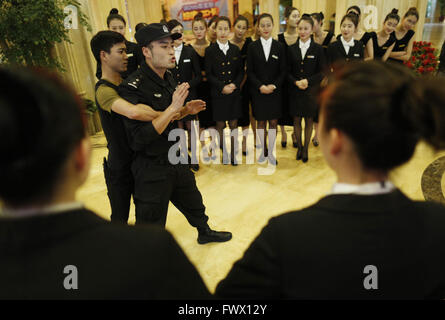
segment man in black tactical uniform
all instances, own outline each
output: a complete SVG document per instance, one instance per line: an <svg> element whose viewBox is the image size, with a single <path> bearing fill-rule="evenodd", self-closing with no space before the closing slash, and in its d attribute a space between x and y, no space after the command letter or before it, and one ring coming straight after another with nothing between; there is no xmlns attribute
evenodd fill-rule
<svg viewBox="0 0 445 320"><path fill-rule="evenodd" d="M166 26L162 24L154 23L139 30L135 36L144 53L145 59L140 68L121 84L119 90L120 96L133 104L143 104L150 105L156 111L162 112L157 118L150 122L144 122L128 119L124 120L131 147L135 154L132 166L132 170L135 181L135 187L134 200L136 204L136 223L152 223L165 226L169 201L173 203L185 216L191 225L198 229L198 243L202 244L210 242L222 242L230 240L232 236L230 232L220 232L211 230L207 223L208 217L206 216L201 194L197 188L194 174L190 171L189 164L174 164L169 160L169 151L175 142L168 139L169 134L172 130L177 129L176 119L185 117L190 114L196 114L205 109L205 102L198 100L189 101L185 107L172 98L173 92L184 101L188 94L188 84L181 84L175 92L176 83L168 69L175 67L175 59L173 41L180 34L170 34ZM170 155L177 155L174 151Z"/></svg>
<svg viewBox="0 0 445 320"><path fill-rule="evenodd" d="M142 121L153 121L160 113L145 105L133 105L118 96L118 87L122 80L121 73L127 70L128 58L126 52L125 38L119 33L112 31L99 31L92 39L90 44L94 57L102 67L102 76L96 85L96 102L107 142L108 151L108 160L104 158L104 173L111 210L111 221L116 222L127 223L129 215L131 196L133 194L134 184L131 168L133 153L129 146L125 129L122 119L125 117Z"/></svg>

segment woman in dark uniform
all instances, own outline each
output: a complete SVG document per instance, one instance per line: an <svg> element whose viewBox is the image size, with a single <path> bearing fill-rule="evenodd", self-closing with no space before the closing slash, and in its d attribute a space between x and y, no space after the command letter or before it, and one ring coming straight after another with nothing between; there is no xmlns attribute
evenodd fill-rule
<svg viewBox="0 0 445 320"><path fill-rule="evenodd" d="M315 13L311 14L314 23L313 32L313 38L314 42L320 45L324 48L325 52L326 54L327 52L327 48L330 43L335 41L335 37L334 33L327 31L323 30L324 20L324 16L323 12L318 12L320 13Z"/></svg>
<svg viewBox="0 0 445 320"><path fill-rule="evenodd" d="M284 13L286 24L286 31L278 35L278 41L284 45L285 54L287 54L287 48L292 45L298 40L297 24L300 18L300 12L297 8L291 7L286 7ZM281 117L278 121L281 131L281 144L284 149L287 145L287 134L285 130L285 126L293 126L293 121L292 117L289 112L289 103L288 92L291 86L285 81L283 86L282 99L282 113ZM297 146L295 131L292 135L293 145L295 149Z"/></svg>
<svg viewBox="0 0 445 320"><path fill-rule="evenodd" d="M251 114L250 109L250 96L247 82L247 75L246 73L241 84L242 106L242 117L238 121L238 126L242 128L243 132L242 147L242 151L243 155L247 155L247 145L246 143L248 130L251 123L254 136L254 142L256 142L256 121ZM240 50L243 61L243 65L246 66L247 54L247 49L250 43L252 43L252 37L246 37L246 34L249 28L249 24L248 19L239 14L234 23L234 36L231 41L233 44L237 45Z"/></svg>
<svg viewBox="0 0 445 320"><path fill-rule="evenodd" d="M199 124L199 134L205 160L209 161L211 156L210 149L205 148L204 130L209 129L216 129L216 123L213 119L213 111L210 92L210 84L207 79L205 72L205 51L210 43L206 38L207 30L207 24L203 17L203 13L198 13L194 18L192 25L192 31L196 39L191 44L197 55L202 77L201 76L202 81L198 84L197 93L198 98L206 102L206 109L198 114ZM212 139L211 134L209 139Z"/></svg>
<svg viewBox="0 0 445 320"><path fill-rule="evenodd" d="M405 163L411 158L420 139L437 148L444 148L445 144L445 103L444 80L415 78L408 69L397 65L371 61L366 63L348 64L321 96L320 129L320 145L326 162L336 172L337 180L330 194L308 208L273 217L216 289L216 297L222 299L268 300L279 299L317 300L358 299L445 299L445 209L441 204L410 200L388 180L391 170Z"/></svg>
<svg viewBox="0 0 445 320"><path fill-rule="evenodd" d="M395 62L402 64L406 61L410 61L411 57L414 41L415 32L412 30L418 21L419 19L419 14L417 8L413 7L406 12L402 21L396 29L394 33L396 39L396 43L394 48L390 56L390 61Z"/></svg>
<svg viewBox="0 0 445 320"><path fill-rule="evenodd" d="M180 38L174 40L175 60L175 67L170 70L178 85L185 82L189 84L189 93L186 99L186 102L197 99L197 88L201 81L202 77L198 57L194 49L189 45L184 44L182 35L183 33L183 26L179 21L172 19L166 23L168 30L172 33L182 34ZM194 124L194 120L196 120L196 115L190 115L178 121L178 128L187 130L188 134L188 151L196 150L196 140L192 140L192 129L194 138L197 134ZM197 153L192 151L193 163L190 167L195 171L199 170L199 166L197 163ZM183 137L185 139L185 133ZM194 146L192 147L192 142Z"/></svg>
<svg viewBox="0 0 445 320"><path fill-rule="evenodd" d="M364 60L364 47L361 41L358 41L353 38L353 36L358 25L358 16L353 13L349 13L342 18L341 23L341 35L338 36L336 41L332 43L328 46L328 52L327 59L331 70L334 70L338 64L342 64L346 62Z"/></svg>
<svg viewBox="0 0 445 320"><path fill-rule="evenodd" d="M273 154L273 149L275 145L276 132L278 121L282 113L281 107L282 93L282 88L286 75L286 59L285 50L283 44L272 38L273 24L273 19L271 15L267 13L262 13L258 19L258 27L260 34L260 39L255 41L248 47L247 62L247 67L249 86L252 99L252 109L255 119L257 120L259 132L259 138L262 148L262 152L258 161L262 164L268 156L270 163L276 164L276 159ZM267 126L267 122L269 122L269 130L275 130L273 134L268 135ZM271 148L271 152L268 152L267 144Z"/></svg>
<svg viewBox="0 0 445 320"><path fill-rule="evenodd" d="M213 16L209 21L207 31L207 36L206 34L207 40L207 41L211 43L215 43L217 39L216 30L216 23L218 20L218 16Z"/></svg>
<svg viewBox="0 0 445 320"><path fill-rule="evenodd" d="M397 9L393 9L390 14L387 15L384 21L383 27L381 31L377 33L375 32L372 33L372 37L374 52L374 59L376 60L387 61L391 53L394 48L396 40L394 35L394 31L398 24L400 20Z"/></svg>
<svg viewBox="0 0 445 320"><path fill-rule="evenodd" d="M137 70L140 65L144 59L141 48L135 43L126 40L126 51L128 59L127 71L123 72L121 75L123 79L127 78L130 74ZM124 18L119 14L117 9L113 8L110 12L110 14L107 18L107 25L109 30L117 32L121 34L125 37L126 29L126 22ZM102 73L100 64L97 64L96 75L97 79L101 79Z"/></svg>
<svg viewBox="0 0 445 320"><path fill-rule="evenodd" d="M322 28L324 24L324 16L323 12L318 12L320 13L316 13L310 14L314 22L313 33L313 38L314 42L322 46L324 50L325 58L327 55L327 49L330 43L335 41L335 34L331 32L325 31L324 32ZM312 141L315 147L319 146L318 135L318 110L314 120L314 137ZM322 84L327 81L322 81Z"/></svg>
<svg viewBox="0 0 445 320"><path fill-rule="evenodd" d="M359 26L360 25L361 11L359 7L357 6L352 6L347 10L347 14L352 13L356 14L358 18L358 24L355 32L353 37L357 40L361 41L364 47L365 59L365 61L372 60L374 59L374 52L373 45L372 41L371 32L366 32L361 30Z"/></svg>
<svg viewBox="0 0 445 320"><path fill-rule="evenodd" d="M317 108L314 95L321 82L324 77L324 73L326 66L326 61L324 51L322 46L314 42L311 38L314 22L310 15L303 15L298 23L299 39L295 44L289 47L288 52L288 63L290 67L289 74L289 82L294 85L290 93L290 100L289 107L290 113L294 118L294 129L296 133L298 148L296 159L304 162L308 162L308 151L312 135L313 127L313 120L317 114ZM302 143L302 129L301 122L303 117L305 122L304 145Z"/></svg>
<svg viewBox="0 0 445 320"><path fill-rule="evenodd" d="M205 65L206 75L211 87L211 92L213 112L213 119L216 123L220 141L220 147L223 151L223 163L228 164L228 155L225 147L224 130L227 120L229 123L229 127L231 131L231 153L230 162L233 166L237 165L236 157L238 141L238 130L237 121L242 116L240 87L244 76L244 67L239 48L228 41L231 25L229 18L223 16L218 18L216 25L217 41L209 46L205 51Z"/></svg>

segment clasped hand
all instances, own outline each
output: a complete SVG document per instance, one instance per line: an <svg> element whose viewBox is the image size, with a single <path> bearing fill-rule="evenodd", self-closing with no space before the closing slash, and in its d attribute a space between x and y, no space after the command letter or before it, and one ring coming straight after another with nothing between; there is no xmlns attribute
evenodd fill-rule
<svg viewBox="0 0 445 320"><path fill-rule="evenodd" d="M302 90L306 90L308 87L308 80L306 79L302 79L304 80L296 81L295 84L298 88Z"/></svg>
<svg viewBox="0 0 445 320"><path fill-rule="evenodd" d="M276 88L276 86L272 84L268 85L262 85L259 89L262 94L272 94Z"/></svg>
<svg viewBox="0 0 445 320"><path fill-rule="evenodd" d="M222 92L222 94L228 95L234 93L232 92L236 89L236 85L232 83L229 84L224 86Z"/></svg>

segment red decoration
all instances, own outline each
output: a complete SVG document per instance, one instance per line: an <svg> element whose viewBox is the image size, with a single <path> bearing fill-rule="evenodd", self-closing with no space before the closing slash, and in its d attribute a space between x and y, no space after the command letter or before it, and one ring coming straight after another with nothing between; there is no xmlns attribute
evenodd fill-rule
<svg viewBox="0 0 445 320"><path fill-rule="evenodd" d="M436 54L437 50L433 48L431 42L419 41L421 42L414 42L411 60L404 62L407 67L411 69L417 74L422 75L426 75L433 74L436 70L438 66L438 58Z"/></svg>

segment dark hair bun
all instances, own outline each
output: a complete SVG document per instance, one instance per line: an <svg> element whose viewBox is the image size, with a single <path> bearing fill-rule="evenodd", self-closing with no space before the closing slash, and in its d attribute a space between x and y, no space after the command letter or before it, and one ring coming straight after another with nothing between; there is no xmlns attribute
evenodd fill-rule
<svg viewBox="0 0 445 320"><path fill-rule="evenodd" d="M110 15L115 14L119 14L119 13L118 9L114 8L112 10L111 8Z"/></svg>
<svg viewBox="0 0 445 320"><path fill-rule="evenodd" d="M194 20L198 20L203 19L203 13L202 12L198 12L194 17Z"/></svg>
<svg viewBox="0 0 445 320"><path fill-rule="evenodd" d="M289 18L293 11L298 10L296 11L300 11L296 8L291 6L287 6L285 9L284 14L285 18Z"/></svg>
<svg viewBox="0 0 445 320"><path fill-rule="evenodd" d="M325 17L324 16L323 12L318 13L320 14L322 20L324 20Z"/></svg>
<svg viewBox="0 0 445 320"><path fill-rule="evenodd" d="M393 8L391 12L391 14L398 14L398 12L399 10L395 8Z"/></svg>

